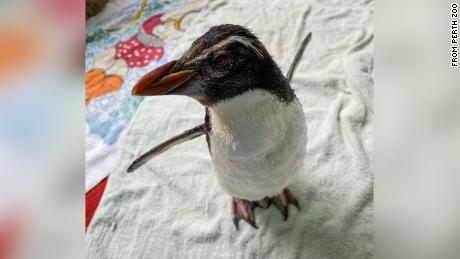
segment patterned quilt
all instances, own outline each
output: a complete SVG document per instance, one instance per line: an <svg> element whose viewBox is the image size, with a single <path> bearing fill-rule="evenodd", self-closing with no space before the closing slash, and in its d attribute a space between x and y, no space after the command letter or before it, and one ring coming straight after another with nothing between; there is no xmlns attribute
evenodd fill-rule
<svg viewBox="0 0 460 259"><path fill-rule="evenodd" d="M117 12L101 14L105 17L97 17L97 23L88 23L86 34L86 62L85 66L86 106L86 192L91 189L111 172L118 155L118 150L124 133L143 98L131 95L131 89L134 83L145 73L167 62L171 52L195 15L207 4L207 0L191 1L178 0L172 1L139 0L126 5Z"/></svg>

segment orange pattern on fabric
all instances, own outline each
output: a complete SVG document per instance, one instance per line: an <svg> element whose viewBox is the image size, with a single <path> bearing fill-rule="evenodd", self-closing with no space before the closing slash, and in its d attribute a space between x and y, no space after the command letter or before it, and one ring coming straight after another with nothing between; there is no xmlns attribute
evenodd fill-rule
<svg viewBox="0 0 460 259"><path fill-rule="evenodd" d="M121 86L123 82L123 78L117 75L105 75L105 71L101 69L93 69L86 73L85 77L86 93L86 101L85 99L86 107L90 105L94 98L108 94L117 91Z"/></svg>

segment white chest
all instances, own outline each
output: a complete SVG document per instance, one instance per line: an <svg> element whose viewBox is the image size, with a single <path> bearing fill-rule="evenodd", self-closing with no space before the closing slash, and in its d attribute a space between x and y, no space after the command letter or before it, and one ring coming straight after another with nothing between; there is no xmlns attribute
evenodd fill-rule
<svg viewBox="0 0 460 259"><path fill-rule="evenodd" d="M258 200L268 196L276 195L290 183L302 167L306 145L306 125L302 108L297 99L288 104L280 102L269 93L260 90L250 92L210 108L212 130L210 135L211 151L214 169L218 180L223 189L232 196L252 200Z"/></svg>

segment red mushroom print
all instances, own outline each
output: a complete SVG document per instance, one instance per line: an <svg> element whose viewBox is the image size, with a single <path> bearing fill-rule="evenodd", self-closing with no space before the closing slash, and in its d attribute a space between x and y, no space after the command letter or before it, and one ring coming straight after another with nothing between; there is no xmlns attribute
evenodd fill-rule
<svg viewBox="0 0 460 259"><path fill-rule="evenodd" d="M126 41L120 42L115 46L116 52L116 58L124 59L129 67L142 67L147 65L153 60L157 61L161 59L164 55L163 42L159 37L153 34L153 30L156 26L164 24L160 18L162 14L157 14L146 21L139 30L139 33L133 36Z"/></svg>

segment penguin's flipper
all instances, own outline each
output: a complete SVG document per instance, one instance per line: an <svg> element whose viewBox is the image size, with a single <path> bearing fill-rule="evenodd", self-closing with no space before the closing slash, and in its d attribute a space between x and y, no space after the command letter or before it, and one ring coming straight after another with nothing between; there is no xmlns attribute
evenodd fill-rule
<svg viewBox="0 0 460 259"><path fill-rule="evenodd" d="M178 135L154 147L148 151L132 162L132 164L128 167L127 171L128 173L132 172L141 166L155 156L167 150L173 146L195 138L205 134L205 127L203 123Z"/></svg>
<svg viewBox="0 0 460 259"><path fill-rule="evenodd" d="M292 62L288 71L286 75L288 82L290 82L297 66L301 58L306 47L309 43L311 39L312 35L311 31L302 42L294 58L293 62Z"/></svg>

